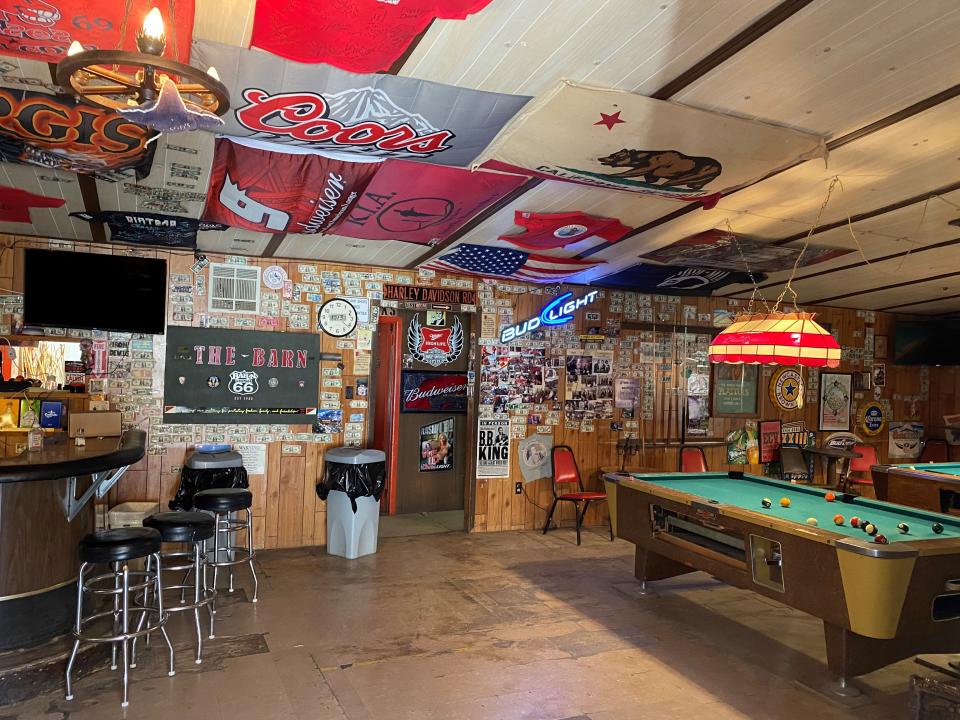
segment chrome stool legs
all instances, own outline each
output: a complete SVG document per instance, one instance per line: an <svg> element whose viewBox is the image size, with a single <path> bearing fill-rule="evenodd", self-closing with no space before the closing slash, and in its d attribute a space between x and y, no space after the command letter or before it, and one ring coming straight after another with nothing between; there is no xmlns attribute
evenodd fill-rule
<svg viewBox="0 0 960 720"><path fill-rule="evenodd" d="M246 521L232 517L230 512L214 512L216 523L216 530L213 538L214 542L213 560L208 559L207 565L213 568L212 590L216 591L219 568L227 568L229 576L228 592L233 592L233 566L245 564L249 566L254 585L251 602L256 603L258 599L258 580L254 565L255 553L253 541L253 518L251 509L245 508ZM246 530L246 546L234 544L236 534ZM221 535L225 543L221 546ZM216 609L214 600L214 614ZM221 559L222 554L225 559Z"/></svg>
<svg viewBox="0 0 960 720"><path fill-rule="evenodd" d="M122 656L122 707L128 707L129 668L135 665L131 658L131 641L158 630L162 633L169 652L169 676L175 675L173 647L165 627L168 617L163 605L162 567L160 552L147 555L147 565L145 571L131 571L127 560L112 562L112 572L88 577L88 570L95 564L86 562L81 565L77 585L77 609L73 633L75 639L66 670L66 700L73 700L71 675L80 643L112 643L112 668L116 669L116 647L120 645ZM83 616L83 604L85 593L97 597L111 596L113 601L113 608ZM88 626L97 619L109 617L114 621L110 635L98 635ZM143 604L131 604L131 592L143 597ZM131 614L139 613L136 629L131 632ZM147 604L151 593L155 599L155 605Z"/></svg>

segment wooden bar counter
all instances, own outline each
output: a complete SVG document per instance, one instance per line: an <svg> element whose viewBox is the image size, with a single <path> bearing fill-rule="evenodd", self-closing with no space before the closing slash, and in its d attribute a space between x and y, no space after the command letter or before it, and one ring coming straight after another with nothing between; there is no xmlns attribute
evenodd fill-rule
<svg viewBox="0 0 960 720"><path fill-rule="evenodd" d="M77 447L62 432L46 437L43 450L0 459L0 651L30 646L65 632L71 625L75 609L75 582L79 568L78 545L80 539L94 529L94 506L91 500L107 491L129 467L144 456L145 434L142 430L128 430L122 437L87 439L85 447Z"/></svg>

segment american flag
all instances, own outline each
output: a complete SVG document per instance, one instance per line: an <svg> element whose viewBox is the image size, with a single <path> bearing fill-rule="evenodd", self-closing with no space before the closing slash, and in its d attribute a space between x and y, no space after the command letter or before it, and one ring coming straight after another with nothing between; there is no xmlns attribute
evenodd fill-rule
<svg viewBox="0 0 960 720"><path fill-rule="evenodd" d="M482 275L508 277L534 282L555 282L590 269L602 263L574 259L560 258L534 254L507 248L469 244L460 244L451 252L426 263L421 267L442 272L467 273Z"/></svg>

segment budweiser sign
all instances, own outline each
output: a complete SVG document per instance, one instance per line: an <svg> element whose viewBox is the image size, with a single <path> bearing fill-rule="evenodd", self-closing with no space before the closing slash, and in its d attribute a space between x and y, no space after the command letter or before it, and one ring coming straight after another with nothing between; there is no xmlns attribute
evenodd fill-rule
<svg viewBox="0 0 960 720"><path fill-rule="evenodd" d="M404 372L402 380L401 412L426 412L467 413L467 374L461 373Z"/></svg>

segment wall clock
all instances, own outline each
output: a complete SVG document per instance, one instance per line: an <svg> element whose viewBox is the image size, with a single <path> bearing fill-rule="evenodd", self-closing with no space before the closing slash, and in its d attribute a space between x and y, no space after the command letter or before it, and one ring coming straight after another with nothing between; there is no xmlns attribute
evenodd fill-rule
<svg viewBox="0 0 960 720"><path fill-rule="evenodd" d="M321 306L318 312L318 321L320 329L327 334L336 337L343 337L350 334L356 327L358 318L356 309L346 300L339 298L335 298L327 301Z"/></svg>
<svg viewBox="0 0 960 720"><path fill-rule="evenodd" d="M782 367L775 371L770 381L769 392L771 401L775 406L784 411L797 410L803 408L804 385L802 377L799 371L792 367Z"/></svg>

